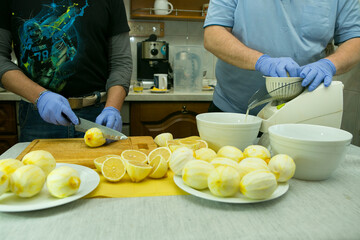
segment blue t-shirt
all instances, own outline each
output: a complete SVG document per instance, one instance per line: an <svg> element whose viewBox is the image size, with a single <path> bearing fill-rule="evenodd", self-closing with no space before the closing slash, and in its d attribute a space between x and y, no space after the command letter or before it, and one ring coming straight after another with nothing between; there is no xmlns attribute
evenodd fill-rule
<svg viewBox="0 0 360 240"><path fill-rule="evenodd" d="M248 47L269 55L273 57L290 57L301 66L318 60L325 57L325 47L333 41L336 45L352 38L360 37L360 9L359 0L211 0L204 26L218 25L232 28L232 34ZM226 112L246 112L249 98L259 89L265 85L265 80L260 72L241 69L219 59L216 65L216 71L217 85L215 89L213 100L216 106ZM261 108L257 107L250 113L256 115Z"/></svg>

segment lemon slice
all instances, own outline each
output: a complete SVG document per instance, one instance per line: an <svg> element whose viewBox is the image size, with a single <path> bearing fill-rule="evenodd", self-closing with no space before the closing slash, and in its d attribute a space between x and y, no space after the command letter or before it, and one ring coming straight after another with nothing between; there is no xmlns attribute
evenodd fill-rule
<svg viewBox="0 0 360 240"><path fill-rule="evenodd" d="M251 145L247 147L246 147L243 152L245 157L248 158L246 157L260 158L266 161L267 164L270 161L271 155L269 151L266 147L259 145Z"/></svg>
<svg viewBox="0 0 360 240"><path fill-rule="evenodd" d="M148 156L148 162L151 166L151 163L155 157L159 156L159 155L163 157L166 162L169 162L170 159L172 154L171 150L167 147L158 147L151 151Z"/></svg>
<svg viewBox="0 0 360 240"><path fill-rule="evenodd" d="M99 172L101 172L101 168L104 161L108 159L110 157L115 157L122 158L118 155L114 155L111 154L102 156L99 157L94 159L94 164L96 168Z"/></svg>
<svg viewBox="0 0 360 240"><path fill-rule="evenodd" d="M149 165L138 161L130 160L126 162L126 169L128 174L130 178L133 182L139 182L146 178L150 173L151 172L153 167Z"/></svg>
<svg viewBox="0 0 360 240"><path fill-rule="evenodd" d="M164 157L161 155L156 155L149 164L149 165L153 167L152 170L149 175L150 178L161 178L165 176L168 170L168 164Z"/></svg>
<svg viewBox="0 0 360 240"><path fill-rule="evenodd" d="M236 147L232 146L224 146L220 148L217 153L217 157L223 157L231 159L235 161L236 162L240 162L244 157L244 155L242 151Z"/></svg>
<svg viewBox="0 0 360 240"><path fill-rule="evenodd" d="M117 182L121 180L125 174L126 172L126 168L124 163L120 158L116 157L110 157L104 161L102 165L101 172L105 179L111 182Z"/></svg>
<svg viewBox="0 0 360 240"><path fill-rule="evenodd" d="M136 161L142 163L147 163L148 159L148 158L146 154L138 150L126 150L121 153L121 158L126 161Z"/></svg>
<svg viewBox="0 0 360 240"><path fill-rule="evenodd" d="M167 146L166 142L169 140L173 140L173 135L170 133L162 133L158 135L154 138L154 142L160 147L165 147Z"/></svg>

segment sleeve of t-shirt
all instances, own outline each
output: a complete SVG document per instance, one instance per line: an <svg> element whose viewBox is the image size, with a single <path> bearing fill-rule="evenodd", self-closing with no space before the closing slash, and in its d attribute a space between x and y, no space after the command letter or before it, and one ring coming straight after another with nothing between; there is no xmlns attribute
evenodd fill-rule
<svg viewBox="0 0 360 240"><path fill-rule="evenodd" d="M209 6L209 7L205 21L204 26L204 28L212 25L216 25L233 28L234 23L234 13L238 3L238 0L211 0Z"/></svg>
<svg viewBox="0 0 360 240"><path fill-rule="evenodd" d="M126 12L123 0L111 0L111 17L110 15L111 21L110 32L110 36L114 36L120 33L129 32L130 30L127 19Z"/></svg>
<svg viewBox="0 0 360 240"><path fill-rule="evenodd" d="M336 20L335 28L334 41L336 45L346 41L352 38L360 37L360 5L359 0L339 0L338 16Z"/></svg>

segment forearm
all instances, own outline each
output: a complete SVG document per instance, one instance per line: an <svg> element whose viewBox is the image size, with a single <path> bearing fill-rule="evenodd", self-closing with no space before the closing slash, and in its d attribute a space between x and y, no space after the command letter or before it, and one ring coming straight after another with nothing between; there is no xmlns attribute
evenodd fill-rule
<svg viewBox="0 0 360 240"><path fill-rule="evenodd" d="M336 75L339 75L347 72L348 71L355 65L360 61L360 38L353 38L341 44L335 52L327 57L326 58L328 59L335 65L336 69Z"/></svg>
<svg viewBox="0 0 360 240"><path fill-rule="evenodd" d="M109 107L111 106L119 110L120 111L121 109L126 96L126 92L124 88L122 86L116 85L118 86L113 86L108 89L107 95L107 99L105 107Z"/></svg>
<svg viewBox="0 0 360 240"><path fill-rule="evenodd" d="M247 47L235 37L231 33L229 28L214 25L205 28L204 35L204 47L210 52L220 59L228 63L243 69L255 70L255 65L259 57L263 55L263 53L257 51Z"/></svg>

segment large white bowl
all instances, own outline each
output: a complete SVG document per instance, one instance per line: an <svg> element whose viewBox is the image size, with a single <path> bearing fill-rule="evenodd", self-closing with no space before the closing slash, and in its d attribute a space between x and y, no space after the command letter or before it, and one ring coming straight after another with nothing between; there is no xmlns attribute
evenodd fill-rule
<svg viewBox="0 0 360 240"><path fill-rule="evenodd" d="M317 125L303 124L280 124L271 126L268 130L271 148L273 154L278 154L280 153L290 155L294 160L296 165L295 178L305 180L324 180L330 177L340 163L345 157L347 149L351 142L352 138L352 134L346 131L336 128Z"/></svg>
<svg viewBox="0 0 360 240"><path fill-rule="evenodd" d="M235 113L215 112L206 113L198 114L196 117L197 126L200 137L204 140L208 142L210 148L216 151L222 147L227 145L234 146L242 150L248 146L255 143L261 125L262 119L258 117L250 115L246 116L245 114Z"/></svg>

